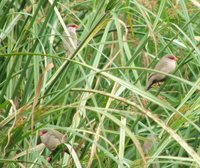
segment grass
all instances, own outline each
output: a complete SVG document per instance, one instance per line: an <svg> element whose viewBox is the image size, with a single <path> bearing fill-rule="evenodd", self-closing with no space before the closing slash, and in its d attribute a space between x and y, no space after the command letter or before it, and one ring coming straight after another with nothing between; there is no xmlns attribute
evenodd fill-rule
<svg viewBox="0 0 200 168"><path fill-rule="evenodd" d="M200 67L199 30L200 18L199 4L196 0L186 1L170 1L166 0L158 1L134 0L118 1L114 0L100 1L40 0L36 2L28 1L11 1L1 0L0 5L0 127L0 146L1 150L0 157L0 167L139 167L171 167L175 168L182 167L200 167L200 97ZM66 146L75 149L77 154L73 153L71 155L59 153L52 162L48 163L47 158L51 152L43 147L38 133L45 128L58 130L68 136ZM178 65L175 73L169 76L162 86L154 86L149 92L145 91L147 79L157 61L166 54L178 54ZM68 23L76 23L82 27L78 31L79 47L67 58L62 43L62 34Z"/></svg>

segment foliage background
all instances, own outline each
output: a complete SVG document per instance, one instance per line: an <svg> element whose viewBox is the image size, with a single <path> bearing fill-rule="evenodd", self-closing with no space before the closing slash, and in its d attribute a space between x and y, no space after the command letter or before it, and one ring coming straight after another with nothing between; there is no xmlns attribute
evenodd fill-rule
<svg viewBox="0 0 200 168"><path fill-rule="evenodd" d="M24 0L1 0L0 5L0 111L0 146L1 150L0 157L1 166L18 167L65 167L75 167L80 160L82 167L188 167L200 167L200 121L199 117L200 111L200 78L199 74L200 68L200 51L199 47L200 37L200 3L195 0L178 1L162 0L158 1L150 0L126 0L120 1L110 0L90 0L86 1L78 0L57 0L53 1L49 0L28 1ZM68 136L68 142L77 150L78 160L74 160L71 155L60 156L49 164L46 159L51 153L40 145L39 131L46 128L56 129ZM162 86L156 86L150 91L145 91L147 78L158 59L166 54L177 54L179 59L177 70ZM65 24L75 23L81 26L78 32L79 46L70 57L66 57L62 44L62 35Z"/></svg>

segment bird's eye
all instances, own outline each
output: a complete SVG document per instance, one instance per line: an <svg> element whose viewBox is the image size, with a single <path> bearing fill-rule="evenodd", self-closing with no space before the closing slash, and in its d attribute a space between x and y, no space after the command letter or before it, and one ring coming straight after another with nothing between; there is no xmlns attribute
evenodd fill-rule
<svg viewBox="0 0 200 168"><path fill-rule="evenodd" d="M80 27L77 25L72 25L72 27L78 29Z"/></svg>
<svg viewBox="0 0 200 168"><path fill-rule="evenodd" d="M81 28L79 26L75 24L70 24L72 25L68 25L68 27L77 29Z"/></svg>
<svg viewBox="0 0 200 168"><path fill-rule="evenodd" d="M47 133L47 130L43 131L41 131L40 133L40 137L41 136Z"/></svg>
<svg viewBox="0 0 200 168"><path fill-rule="evenodd" d="M168 57L169 59L177 61L177 58L175 56L172 56Z"/></svg>

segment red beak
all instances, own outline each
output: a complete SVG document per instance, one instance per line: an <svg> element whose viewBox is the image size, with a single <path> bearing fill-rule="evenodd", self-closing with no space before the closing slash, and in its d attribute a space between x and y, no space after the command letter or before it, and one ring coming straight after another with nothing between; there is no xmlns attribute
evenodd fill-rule
<svg viewBox="0 0 200 168"><path fill-rule="evenodd" d="M78 29L81 27L77 25L76 26L75 24L75 28Z"/></svg>
<svg viewBox="0 0 200 168"><path fill-rule="evenodd" d="M177 55L176 57L175 55L174 60L177 61L178 59Z"/></svg>

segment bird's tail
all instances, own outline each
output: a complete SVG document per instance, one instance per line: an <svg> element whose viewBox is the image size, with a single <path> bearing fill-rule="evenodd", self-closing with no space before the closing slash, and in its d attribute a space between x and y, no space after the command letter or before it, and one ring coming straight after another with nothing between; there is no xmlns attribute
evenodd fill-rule
<svg viewBox="0 0 200 168"><path fill-rule="evenodd" d="M153 74L151 75L150 75L146 89L146 91L150 90L152 86L156 81L155 79L155 75Z"/></svg>
<svg viewBox="0 0 200 168"><path fill-rule="evenodd" d="M147 85L146 90L147 91L151 89L151 87L153 84L154 83L152 79L150 78Z"/></svg>
<svg viewBox="0 0 200 168"><path fill-rule="evenodd" d="M148 84L146 88L146 91L150 90L152 85L153 84Z"/></svg>

